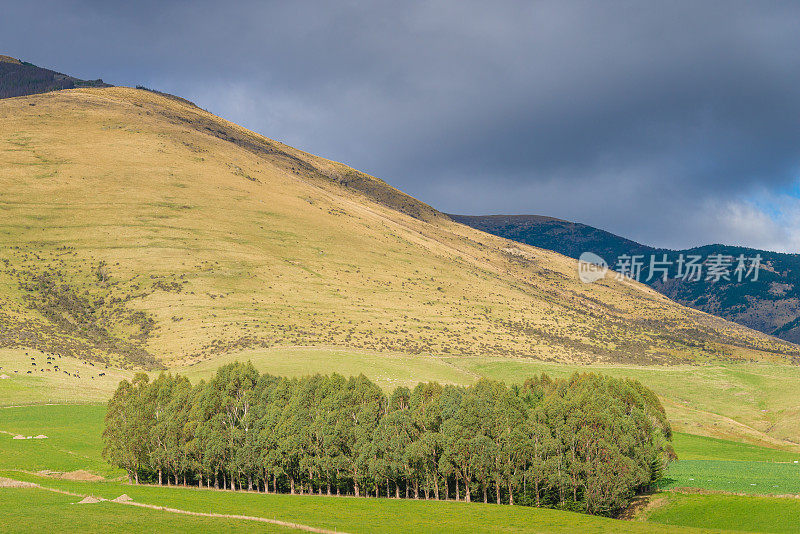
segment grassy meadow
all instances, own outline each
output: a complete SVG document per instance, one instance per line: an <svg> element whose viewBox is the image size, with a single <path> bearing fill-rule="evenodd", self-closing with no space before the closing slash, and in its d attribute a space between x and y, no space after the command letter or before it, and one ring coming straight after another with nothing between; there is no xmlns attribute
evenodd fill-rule
<svg viewBox="0 0 800 534"><path fill-rule="evenodd" d="M125 493L138 502L192 511L264 517L350 532L403 531L450 531L462 529L479 532L717 532L736 524L737 529L758 532L791 532L790 522L800 514L800 499L768 497L764 494L800 494L800 466L793 463L797 453L714 438L676 433L673 443L681 460L671 465L666 474L665 483L633 521L618 521L552 510L464 503L257 494L244 492L224 492L175 487L134 486L115 480L122 473L106 464L99 455L104 405L39 405L0 409L0 476L37 483L44 487L110 499ZM163 521L165 531L201 526L209 531L272 531L281 528L217 518L191 518L124 506L113 502L87 506L88 512L59 514L67 524L88 525L92 519L109 522L111 530L132 531L145 521ZM5 488L0 490L2 502L16 505L15 512L21 530L36 531L46 527L36 521L37 514L56 513L80 499L27 488ZM102 475L107 480L89 481L71 476L77 470ZM14 434L49 436L42 440L13 440ZM67 473L44 476L34 474L43 471ZM729 493L753 493L747 497Z"/></svg>
<svg viewBox="0 0 800 534"><path fill-rule="evenodd" d="M800 460L800 452L763 447L751 444L677 432L673 432L673 443L676 450L680 452L680 460L697 461L713 461L717 460L734 461L771 462L791 463Z"/></svg>
<svg viewBox="0 0 800 534"><path fill-rule="evenodd" d="M800 465L792 463L782 463L755 461L713 460L681 460L670 466L663 481L660 485L661 489L683 488L734 493L790 495L800 495Z"/></svg>
<svg viewBox="0 0 800 534"><path fill-rule="evenodd" d="M674 528L691 527L724 531L773 533L796 533L800 522L800 499L791 498L727 495L713 494L709 495L673 493L660 493L653 498L649 509L642 513L640 520L655 523L674 526Z"/></svg>
<svg viewBox="0 0 800 534"><path fill-rule="evenodd" d="M148 533L223 532L261 533L288 532L292 529L249 521L226 519L222 525L220 519L179 515L162 511L126 506L109 502L76 505L80 498L36 488L0 488L0 507L3 511L1 528L4 533L24 534L33 533L75 532L104 534L140 532Z"/></svg>
<svg viewBox="0 0 800 534"><path fill-rule="evenodd" d="M387 391L399 385L411 386L422 380L467 385L483 376L517 384L531 376L545 372L557 378L577 372L602 372L613 376L637 379L658 394L676 431L791 451L800 451L794 442L800 434L800 419L797 414L800 403L800 390L795 385L800 379L800 368L778 364L736 363L672 366L575 365L534 360L484 357L436 357L340 348L299 347L236 351L211 360L174 367L172 371L187 375L193 382L210 377L219 365L235 361L252 361L259 371L284 376L338 373L348 376L362 373ZM46 356L29 350L0 349L0 374L4 373L10 377L0 381L0 406L46 403L103 402L109 398L121 379L132 377L133 371L95 366L75 358L63 357L57 362L70 373L33 371L29 376L30 356L36 354L37 369L41 369Z"/></svg>
<svg viewBox="0 0 800 534"><path fill-rule="evenodd" d="M0 349L0 375L9 377L0 380L0 406L21 405L47 403L83 403L106 402L121 379L132 376L131 372L99 364L91 364L84 360L68 356L56 357L48 363L47 354L33 349Z"/></svg>
<svg viewBox="0 0 800 534"><path fill-rule="evenodd" d="M102 445L101 436L106 407L103 403L82 405L39 405L19 407L0 408L0 469L23 469L31 471L43 471L69 472L83 470L106 477L118 477L121 472L107 464L101 457ZM46 435L47 439L12 439L16 435L29 436Z"/></svg>
<svg viewBox="0 0 800 534"><path fill-rule="evenodd" d="M39 484L45 487L78 494L113 499L125 493L137 502L197 512L254 516L300 523L347 532L445 531L468 530L475 532L669 532L667 528L653 529L647 525L550 510L470 503L275 495L169 487L135 486L120 482L75 480L34 474L39 471L68 471L85 470L113 478L121 474L107 465L100 456L100 435L105 407L101 405L67 406L42 406L0 408L0 428L27 435L47 433L47 440L13 440L11 434L0 434L0 476ZM92 521L108 521L109 529L128 532L139 531L145 521L159 521L143 531L161 530L161 520L166 531L179 531L193 526L212 532L246 532L256 529L269 532L281 529L258 523L239 522L228 519L190 518L106 502L69 508L81 497L59 495L32 488L0 488L0 503L14 506L13 517L19 519L19 531L42 531L53 523L42 524L41 518L59 514L57 525L89 526L88 531L102 528L99 523L92 527Z"/></svg>
<svg viewBox="0 0 800 534"><path fill-rule="evenodd" d="M124 493L137 502L199 512L262 517L344 532L363 533L420 532L490 532L567 533L630 533L707 532L628 521L622 521L554 510L463 502L305 496L271 495L243 492L199 490L193 488L132 486L113 482L95 483L47 479L25 474L0 472L0 475L35 482L47 487L109 499L117 498ZM219 518L208 526L210 532L246 532L239 523ZM132 507L119 504L99 503L106 508L116 506L119 524L128 515ZM18 502L28 489L13 489L6 492L18 492ZM77 502L80 498L72 497L70 502ZM80 505L89 508L98 505Z"/></svg>
<svg viewBox="0 0 800 534"><path fill-rule="evenodd" d="M455 384L468 385L477 379L475 374L460 367L448 359L393 353L377 353L369 351L335 348L299 348L280 348L264 350L251 350L222 356L211 361L206 361L176 369L177 372L186 376L194 383L200 379L206 379L213 375L219 366L236 361L251 361L258 370L280 376L297 376L338 373L347 376L356 376L363 373L374 382L387 391L399 386L413 387L420 382L436 381L445 384Z"/></svg>

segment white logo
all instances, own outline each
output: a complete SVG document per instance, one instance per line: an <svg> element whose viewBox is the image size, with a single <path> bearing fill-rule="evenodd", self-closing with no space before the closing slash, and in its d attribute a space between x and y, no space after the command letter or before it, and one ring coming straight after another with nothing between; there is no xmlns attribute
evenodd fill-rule
<svg viewBox="0 0 800 534"><path fill-rule="evenodd" d="M608 270L608 265L604 259L598 255L591 252L583 252L580 256L578 262L578 274L581 281L587 284L592 283L603 278Z"/></svg>

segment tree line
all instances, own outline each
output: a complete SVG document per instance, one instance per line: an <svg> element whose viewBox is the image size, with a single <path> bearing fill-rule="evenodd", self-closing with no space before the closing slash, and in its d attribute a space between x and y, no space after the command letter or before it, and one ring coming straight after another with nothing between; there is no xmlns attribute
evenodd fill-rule
<svg viewBox="0 0 800 534"><path fill-rule="evenodd" d="M144 372L121 382L109 403L105 422L103 455L109 462L126 470L131 481L184 484L235 490L406 498L451 499L560 508L612 516L624 509L635 494L654 484L674 455L669 424L657 396L636 381L593 374L575 374L567 379L553 379L544 374L508 388L503 382L483 379L468 387L422 382L413 389L398 387L389 396L363 375L347 378L337 374L286 378L259 373L251 364L234 363L221 367L209 381L192 386L187 377L162 374L152 382Z"/></svg>

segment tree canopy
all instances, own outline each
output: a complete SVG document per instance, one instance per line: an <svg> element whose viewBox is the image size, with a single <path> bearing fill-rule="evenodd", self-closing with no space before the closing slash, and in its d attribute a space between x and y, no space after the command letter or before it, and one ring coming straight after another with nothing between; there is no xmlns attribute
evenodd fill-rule
<svg viewBox="0 0 800 534"><path fill-rule="evenodd" d="M152 381L142 372L131 381L123 380L109 403L104 434L104 458L127 471L131 480L257 491L464 500L551 507L614 516L626 507L634 495L654 484L673 455L670 425L656 396L638 382L593 374L576 374L565 380L552 379L543 374L511 387L485 378L468 387L421 382L412 390L401 386L388 395L363 375L346 378L340 375L285 378L260 373L250 364L236 363L221 367L212 379L193 385L184 377L164 373Z"/></svg>

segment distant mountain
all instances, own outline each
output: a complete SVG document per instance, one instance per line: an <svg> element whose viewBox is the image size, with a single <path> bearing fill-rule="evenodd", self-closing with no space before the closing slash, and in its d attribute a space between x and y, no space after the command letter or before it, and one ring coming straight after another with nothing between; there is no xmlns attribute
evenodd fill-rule
<svg viewBox="0 0 800 534"><path fill-rule="evenodd" d="M682 250L661 249L644 245L591 226L543 216L531 215L508 216L504 215L478 216L450 215L453 220L491 234L577 258L584 252L592 252L603 258L612 269L630 265L628 258L641 255L641 274L638 279L679 303L710 313L795 343L800 343L800 255L779 253L742 247L728 246L718 244ZM689 258L700 256L703 269L698 280L676 277L686 274ZM729 280L709 275L710 264L721 259L725 263ZM745 270L740 277L736 270L740 256L745 258ZM753 265L755 257L760 257L760 265L748 274ZM666 281L657 266L665 267L667 273ZM650 271L651 256L655 262L652 277ZM684 262L679 273L679 262L682 257ZM667 263L660 263L666 255ZM617 263L621 257L624 264Z"/></svg>
<svg viewBox="0 0 800 534"><path fill-rule="evenodd" d="M109 84L104 83L102 79L92 80L83 80L54 71L36 66L5 55L0 55L0 98L7 98L37 94L64 89L70 89L78 87L110 87Z"/></svg>

